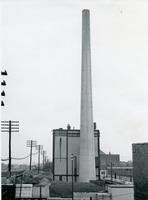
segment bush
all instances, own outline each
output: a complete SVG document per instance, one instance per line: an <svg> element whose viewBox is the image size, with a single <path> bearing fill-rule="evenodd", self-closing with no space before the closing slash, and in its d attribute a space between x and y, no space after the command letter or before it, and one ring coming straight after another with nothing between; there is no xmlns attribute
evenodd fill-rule
<svg viewBox="0 0 148 200"><path fill-rule="evenodd" d="M105 181L103 180L92 180L89 182L95 184L99 186L103 186L105 189Z"/></svg>
<svg viewBox="0 0 148 200"><path fill-rule="evenodd" d="M52 179L52 178L50 174L46 172L40 172L42 173L35 175L27 173L29 174L24 174L23 179L23 183L27 184L31 184L36 185L34 184L39 184L42 179L45 178L49 180L50 183Z"/></svg>
<svg viewBox="0 0 148 200"><path fill-rule="evenodd" d="M72 197L72 185L71 183L59 181L55 181L54 183L53 181L50 187L50 193L51 197L65 197L69 198ZM104 187L96 185L92 183L83 183L77 182L79 183L74 183L74 192L99 192L103 190L104 188Z"/></svg>

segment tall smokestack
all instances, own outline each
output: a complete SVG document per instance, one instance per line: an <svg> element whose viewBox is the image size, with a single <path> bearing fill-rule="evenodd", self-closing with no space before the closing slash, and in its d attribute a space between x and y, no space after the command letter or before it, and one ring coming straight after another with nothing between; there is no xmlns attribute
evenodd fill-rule
<svg viewBox="0 0 148 200"><path fill-rule="evenodd" d="M82 13L82 56L81 87L81 110L80 131L80 156L79 177L79 181L82 182L88 182L91 180L95 180L96 178L95 165L95 159L94 138L94 133L93 118L92 97L92 93L91 72L91 61L90 40L90 17L89 10L83 10Z"/></svg>

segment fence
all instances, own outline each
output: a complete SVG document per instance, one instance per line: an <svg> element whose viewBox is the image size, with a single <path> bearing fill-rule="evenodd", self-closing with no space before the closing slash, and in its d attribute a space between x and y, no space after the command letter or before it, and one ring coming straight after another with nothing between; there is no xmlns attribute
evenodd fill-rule
<svg viewBox="0 0 148 200"><path fill-rule="evenodd" d="M2 200L15 200L15 185L2 185Z"/></svg>
<svg viewBox="0 0 148 200"><path fill-rule="evenodd" d="M49 200L46 198L35 198L31 197L33 198L17 198L14 200Z"/></svg>
<svg viewBox="0 0 148 200"><path fill-rule="evenodd" d="M49 200L46 198L35 198L33 197L29 198L25 197L27 198L17 198L14 200Z"/></svg>

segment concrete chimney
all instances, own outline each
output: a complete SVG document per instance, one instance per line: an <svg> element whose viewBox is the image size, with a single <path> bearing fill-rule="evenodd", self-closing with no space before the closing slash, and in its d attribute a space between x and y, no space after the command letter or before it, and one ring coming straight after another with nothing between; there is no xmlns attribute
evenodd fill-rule
<svg viewBox="0 0 148 200"><path fill-rule="evenodd" d="M90 17L89 10L83 10L82 13L82 51L81 82L81 109L80 130L80 154L79 175L79 181L82 182L88 182L91 180L96 180L95 163L95 158L94 137L94 132L93 117L92 96L92 91L91 70L91 61L90 40Z"/></svg>

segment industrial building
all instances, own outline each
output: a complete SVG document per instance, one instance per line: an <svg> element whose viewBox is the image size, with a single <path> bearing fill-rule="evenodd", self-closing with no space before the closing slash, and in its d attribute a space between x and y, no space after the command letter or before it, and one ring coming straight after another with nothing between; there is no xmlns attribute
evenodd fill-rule
<svg viewBox="0 0 148 200"><path fill-rule="evenodd" d="M147 200L148 198L148 143L137 143L132 145L133 153L133 171L134 189L134 196L135 200Z"/></svg>
<svg viewBox="0 0 148 200"><path fill-rule="evenodd" d="M80 130L78 129L71 129L71 128L70 124L69 126L68 124L67 129L58 128L60 129L54 129L53 132L53 180L70 181L71 181L72 173L72 165L71 156L73 153L74 159L74 174L73 172L74 177L74 181L79 181L79 169L80 149ZM98 175L100 171L100 170L107 169L110 165L112 161L112 166L119 166L120 161L120 157L119 154L106 154L102 151L100 149L100 133L98 129L96 129L96 125L94 122L94 131L95 151L95 159L96 179L100 178L99 177Z"/></svg>

